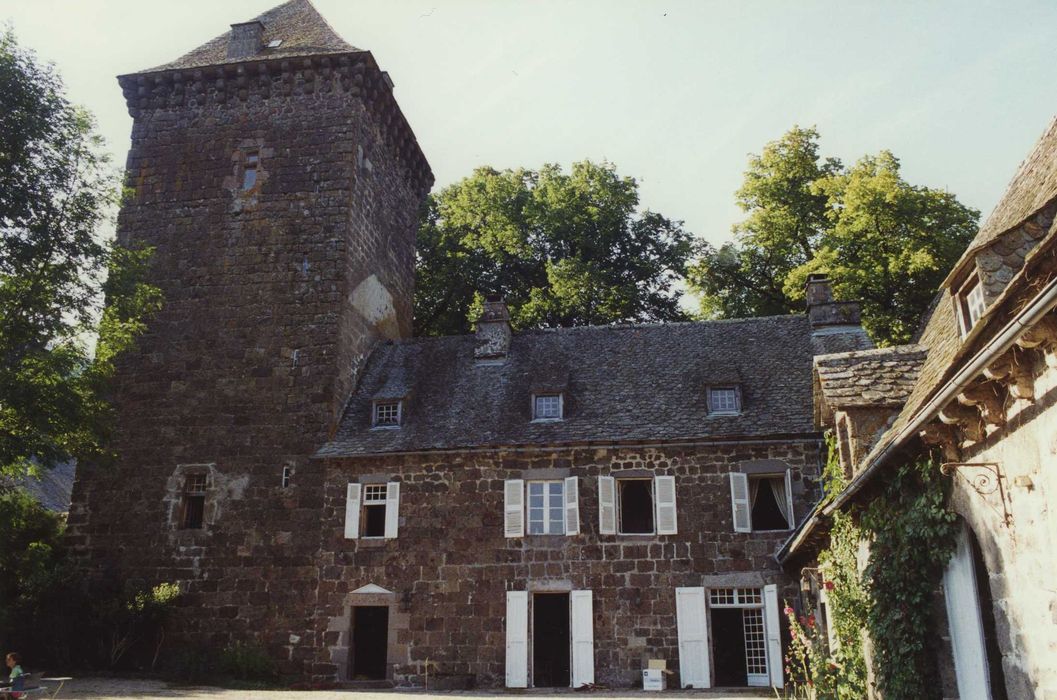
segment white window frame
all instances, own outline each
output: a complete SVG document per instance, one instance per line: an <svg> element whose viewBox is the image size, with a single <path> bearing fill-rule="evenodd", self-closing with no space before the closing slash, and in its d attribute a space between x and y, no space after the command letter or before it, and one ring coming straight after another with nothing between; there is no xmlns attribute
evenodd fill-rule
<svg viewBox="0 0 1057 700"><path fill-rule="evenodd" d="M739 387L736 385L718 385L708 387L708 409L709 415L724 416L740 415L742 409L741 394ZM730 392L733 398L734 408L717 408L714 397L717 392Z"/></svg>
<svg viewBox="0 0 1057 700"><path fill-rule="evenodd" d="M532 394L532 410L533 422L549 422L562 421L564 418L564 394L561 392L541 392ZM539 399L549 399L552 398L557 398L557 416L540 416L537 409Z"/></svg>
<svg viewBox="0 0 1057 700"><path fill-rule="evenodd" d="M747 474L747 484L753 480L774 479L784 479L785 483L787 507L789 511L786 528L770 529L757 529L752 523L752 503L750 497L749 506L749 513L750 531L764 533L783 532L787 532L795 529L795 513L793 509L793 502L791 486L791 470L787 469L783 472L779 472L755 474ZM751 495L751 486L748 491Z"/></svg>
<svg viewBox="0 0 1057 700"><path fill-rule="evenodd" d="M282 470L281 483L281 488L285 489L290 486L293 469L289 466L284 466Z"/></svg>
<svg viewBox="0 0 1057 700"><path fill-rule="evenodd" d="M398 429L402 426L403 412L402 408L403 399L385 399L383 400L375 400L372 405L372 429ZM380 412L380 408L392 406L394 403L396 406L396 422L379 422Z"/></svg>
<svg viewBox="0 0 1057 700"><path fill-rule="evenodd" d="M959 322L961 327L961 334L964 338L975 326L979 320L986 312L987 306L982 283L979 274L975 272L957 289L956 302Z"/></svg>
<svg viewBox="0 0 1057 700"><path fill-rule="evenodd" d="M389 482L365 484L351 482L347 484L344 533L345 539L368 539L375 540L398 538L399 521L400 482L389 481ZM380 504L384 504L384 528L383 535L366 536L361 534L365 521L366 507L376 507ZM373 497L368 499L369 490Z"/></svg>
<svg viewBox="0 0 1057 700"><path fill-rule="evenodd" d="M367 509L373 507L380 507L388 511L387 497L387 483L381 483L379 484L363 484L360 509L361 528L361 532L365 531L367 520ZM382 535L360 535L364 539L384 539L384 530Z"/></svg>
<svg viewBox="0 0 1057 700"><path fill-rule="evenodd" d="M565 482L561 480L525 480L525 532L526 536L545 535L566 535L566 519ZM542 522L543 526L543 532L532 532L533 521L532 490L537 486L543 488ZM556 485L558 489L557 493L560 504L557 508L559 510L558 521L560 532L550 532L550 526L555 523L550 517L553 506L551 505L552 489Z"/></svg>

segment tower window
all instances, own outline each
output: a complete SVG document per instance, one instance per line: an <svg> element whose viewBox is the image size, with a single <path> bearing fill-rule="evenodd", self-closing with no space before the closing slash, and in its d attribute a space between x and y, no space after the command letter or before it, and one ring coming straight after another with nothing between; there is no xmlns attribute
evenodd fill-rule
<svg viewBox="0 0 1057 700"><path fill-rule="evenodd" d="M246 154L243 166L243 177L242 190L247 191L253 189L257 181L257 173L259 162L259 154L256 152L251 152Z"/></svg>
<svg viewBox="0 0 1057 700"><path fill-rule="evenodd" d="M200 473L186 475L182 503L181 529L202 529L204 522L205 495L207 480L206 474Z"/></svg>
<svg viewBox="0 0 1057 700"><path fill-rule="evenodd" d="M387 427L392 428L401 426L402 414L402 401L379 401L374 404L373 417L373 427Z"/></svg>

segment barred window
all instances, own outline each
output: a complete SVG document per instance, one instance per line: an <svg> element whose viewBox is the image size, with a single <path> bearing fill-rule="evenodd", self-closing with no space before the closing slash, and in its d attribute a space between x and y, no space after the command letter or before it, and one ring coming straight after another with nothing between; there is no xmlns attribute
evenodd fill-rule
<svg viewBox="0 0 1057 700"><path fill-rule="evenodd" d="M207 482L207 476L203 473L195 473L186 475L181 505L182 512L180 522L181 529L201 529L204 524L204 511Z"/></svg>

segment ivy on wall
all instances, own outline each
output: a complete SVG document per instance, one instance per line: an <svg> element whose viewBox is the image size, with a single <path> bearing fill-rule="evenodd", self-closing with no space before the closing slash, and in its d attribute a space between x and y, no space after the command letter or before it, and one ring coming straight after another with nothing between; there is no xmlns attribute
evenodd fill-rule
<svg viewBox="0 0 1057 700"><path fill-rule="evenodd" d="M826 592L828 620L834 644L830 645L812 616L797 616L787 607L793 639L787 663L795 697L841 700L867 698L867 675L863 635L872 641L871 664L877 689L886 700L926 700L942 696L936 677L931 635L933 629L933 597L952 553L957 530L956 515L947 508L947 484L934 461L928 458L889 471L870 503L856 510L834 514L828 547L818 554L819 569ZM829 457L823 473L827 501L847 485L831 435ZM869 545L865 565L859 560L862 543Z"/></svg>

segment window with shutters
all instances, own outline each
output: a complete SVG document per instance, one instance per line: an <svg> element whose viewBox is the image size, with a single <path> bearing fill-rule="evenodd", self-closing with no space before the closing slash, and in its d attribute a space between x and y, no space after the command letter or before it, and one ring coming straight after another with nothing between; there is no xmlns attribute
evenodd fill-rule
<svg viewBox="0 0 1057 700"><path fill-rule="evenodd" d="M599 534L636 535L646 534L669 535L677 534L676 490L675 477L664 475L651 477L618 477L599 475L598 480L599 520Z"/></svg>
<svg viewBox="0 0 1057 700"><path fill-rule="evenodd" d="M180 528L185 529L201 529L204 525L204 518L207 482L207 475L203 473L186 474L181 503L181 511Z"/></svg>
<svg viewBox="0 0 1057 700"><path fill-rule="evenodd" d="M617 479L619 534L654 534L654 511L653 480L646 478L636 478L632 479Z"/></svg>
<svg viewBox="0 0 1057 700"><path fill-rule="evenodd" d="M792 501L790 473L787 469L784 473L770 474L756 474L748 475L736 472L730 474L730 480L734 527L736 532L769 531L778 531L792 529L795 524Z"/></svg>
<svg viewBox="0 0 1057 700"><path fill-rule="evenodd" d="M565 534L565 509L564 484L560 481L529 481L526 485L528 493L527 504L528 534L547 534L560 535Z"/></svg>
<svg viewBox="0 0 1057 700"><path fill-rule="evenodd" d="M370 484L349 483L347 487L345 517L345 535L346 539L367 538L384 538L389 539L397 537L399 525L399 508L400 482L387 482L389 483Z"/></svg>

